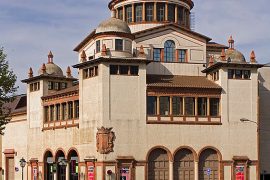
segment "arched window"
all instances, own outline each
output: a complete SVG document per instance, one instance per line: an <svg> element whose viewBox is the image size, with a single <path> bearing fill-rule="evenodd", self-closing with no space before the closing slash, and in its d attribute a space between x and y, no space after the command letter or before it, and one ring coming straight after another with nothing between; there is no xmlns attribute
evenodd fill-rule
<svg viewBox="0 0 270 180"><path fill-rule="evenodd" d="M165 42L164 47L164 61L167 62L173 62L175 59L175 45L174 41L170 40L169 40Z"/></svg>
<svg viewBox="0 0 270 180"><path fill-rule="evenodd" d="M51 152L49 151L47 151L44 156L44 179L51 180L53 180L54 176L53 178L54 175L53 168L54 161L53 163L53 156Z"/></svg>
<svg viewBox="0 0 270 180"><path fill-rule="evenodd" d="M77 152L75 150L71 150L68 155L69 169L69 174L70 180L78 180L78 164L79 160Z"/></svg>
<svg viewBox="0 0 270 180"><path fill-rule="evenodd" d="M207 180L209 179L214 180L218 180L219 178L219 164L218 155L216 151L212 149L206 149L200 154L199 161L199 179L202 180Z"/></svg>
<svg viewBox="0 0 270 180"><path fill-rule="evenodd" d="M184 180L188 179L189 180L194 180L194 156L191 150L187 149L181 149L175 154L174 161L174 180Z"/></svg>
<svg viewBox="0 0 270 180"><path fill-rule="evenodd" d="M168 152L163 149L160 148L153 150L150 154L148 158L148 180L169 180L169 158L167 153Z"/></svg>

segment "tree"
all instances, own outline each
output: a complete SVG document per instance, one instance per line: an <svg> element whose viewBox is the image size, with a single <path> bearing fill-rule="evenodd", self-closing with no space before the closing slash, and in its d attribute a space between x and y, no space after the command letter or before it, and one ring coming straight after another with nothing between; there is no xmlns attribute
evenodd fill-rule
<svg viewBox="0 0 270 180"><path fill-rule="evenodd" d="M15 85L17 77L16 76L10 68L7 60L6 59L7 56L6 55L4 52L3 48L0 48L0 134L3 135L4 133L5 126L10 120L11 109L8 105L8 103L10 103L13 99L15 91L16 93L17 88Z"/></svg>

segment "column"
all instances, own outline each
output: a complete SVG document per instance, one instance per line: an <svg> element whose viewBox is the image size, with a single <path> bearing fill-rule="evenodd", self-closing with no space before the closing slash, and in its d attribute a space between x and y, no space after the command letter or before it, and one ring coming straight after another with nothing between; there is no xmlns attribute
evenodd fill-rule
<svg viewBox="0 0 270 180"><path fill-rule="evenodd" d="M54 173L53 177L54 175L54 180L57 180L57 173Z"/></svg>
<svg viewBox="0 0 270 180"><path fill-rule="evenodd" d="M160 115L160 98L161 97L157 96L157 115Z"/></svg>
<svg viewBox="0 0 270 180"><path fill-rule="evenodd" d="M196 97L195 100L195 116L198 116L198 97Z"/></svg>
<svg viewBox="0 0 270 180"><path fill-rule="evenodd" d="M207 116L210 116L210 98L207 98Z"/></svg>
<svg viewBox="0 0 270 180"><path fill-rule="evenodd" d="M199 180L198 173L199 175L199 165L198 161L195 161L194 167L195 165L194 170L194 174L195 180Z"/></svg>
<svg viewBox="0 0 270 180"><path fill-rule="evenodd" d="M157 2L154 2L154 16L153 20L156 21L157 21Z"/></svg>
<svg viewBox="0 0 270 180"><path fill-rule="evenodd" d="M169 161L169 180L173 180L173 162Z"/></svg>
<svg viewBox="0 0 270 180"><path fill-rule="evenodd" d="M145 2L143 2L142 13L142 21L144 22L146 18L145 7Z"/></svg>
<svg viewBox="0 0 270 180"><path fill-rule="evenodd" d="M69 180L70 179L69 174L69 167L70 165L71 164L67 163L66 170L66 179Z"/></svg>
<svg viewBox="0 0 270 180"><path fill-rule="evenodd" d="M60 121L63 120L63 116L62 112L64 112L62 110L63 106L62 108L62 103L60 103L60 120L59 118Z"/></svg>
<svg viewBox="0 0 270 180"><path fill-rule="evenodd" d="M178 7L179 6L175 5L175 21L176 25L178 21Z"/></svg>
<svg viewBox="0 0 270 180"><path fill-rule="evenodd" d="M48 120L47 118L48 124L51 120L51 107L52 106L48 105Z"/></svg>
<svg viewBox="0 0 270 180"><path fill-rule="evenodd" d="M135 6L133 2L132 7L132 23L135 22Z"/></svg>
<svg viewBox="0 0 270 180"><path fill-rule="evenodd" d="M75 108L75 101L72 101L73 111L73 115L72 120L73 118L73 123L74 125L75 113L76 109Z"/></svg>
<svg viewBox="0 0 270 180"><path fill-rule="evenodd" d="M123 21L125 21L126 17L125 19L126 15L125 12L126 14L125 10L125 6L121 7L123 8Z"/></svg>
<svg viewBox="0 0 270 180"><path fill-rule="evenodd" d="M168 21L168 3L165 3L165 21Z"/></svg>

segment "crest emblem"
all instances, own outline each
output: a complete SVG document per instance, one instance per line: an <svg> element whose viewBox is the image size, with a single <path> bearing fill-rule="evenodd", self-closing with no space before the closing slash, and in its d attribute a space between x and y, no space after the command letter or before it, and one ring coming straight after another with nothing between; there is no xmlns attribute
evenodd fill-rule
<svg viewBox="0 0 270 180"><path fill-rule="evenodd" d="M102 154L107 154L111 152L113 152L114 142L115 138L115 134L112 130L112 128L106 128L102 126L100 129L99 127L96 136L96 142L97 152L101 153Z"/></svg>

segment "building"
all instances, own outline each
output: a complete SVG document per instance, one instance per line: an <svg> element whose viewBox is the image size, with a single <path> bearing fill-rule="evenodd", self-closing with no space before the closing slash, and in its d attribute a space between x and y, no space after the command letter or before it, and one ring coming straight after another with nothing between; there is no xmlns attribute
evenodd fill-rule
<svg viewBox="0 0 270 180"><path fill-rule="evenodd" d="M48 62L43 64L36 75L29 69L28 78L23 80L27 87L27 106L24 114L15 114L12 121L8 126L3 141L4 160L2 164L5 171L5 179L21 179L19 161L23 156L27 161L24 175L25 179L66 179L111 180L116 179L135 180L178 180L185 179L200 180L259 179L261 169L270 170L266 158L260 167L260 158L270 150L259 148L260 140L258 124L266 109L259 109L259 92L264 86L258 84L258 79L262 81L264 74L257 71L264 66L257 63L253 50L248 61L234 46L234 40L230 36L227 46L212 42L210 38L190 30L190 11L194 5L191 0L168 1L158 0L147 1L113 0L108 4L113 16L104 21L94 30L74 49L78 54L78 60L73 67L79 71L78 79L74 78L68 66L65 76L60 67L56 65L51 51L48 56ZM263 143L268 141L267 135L265 135ZM268 120L266 114L262 120ZM267 95L268 89L264 89Z"/></svg>

